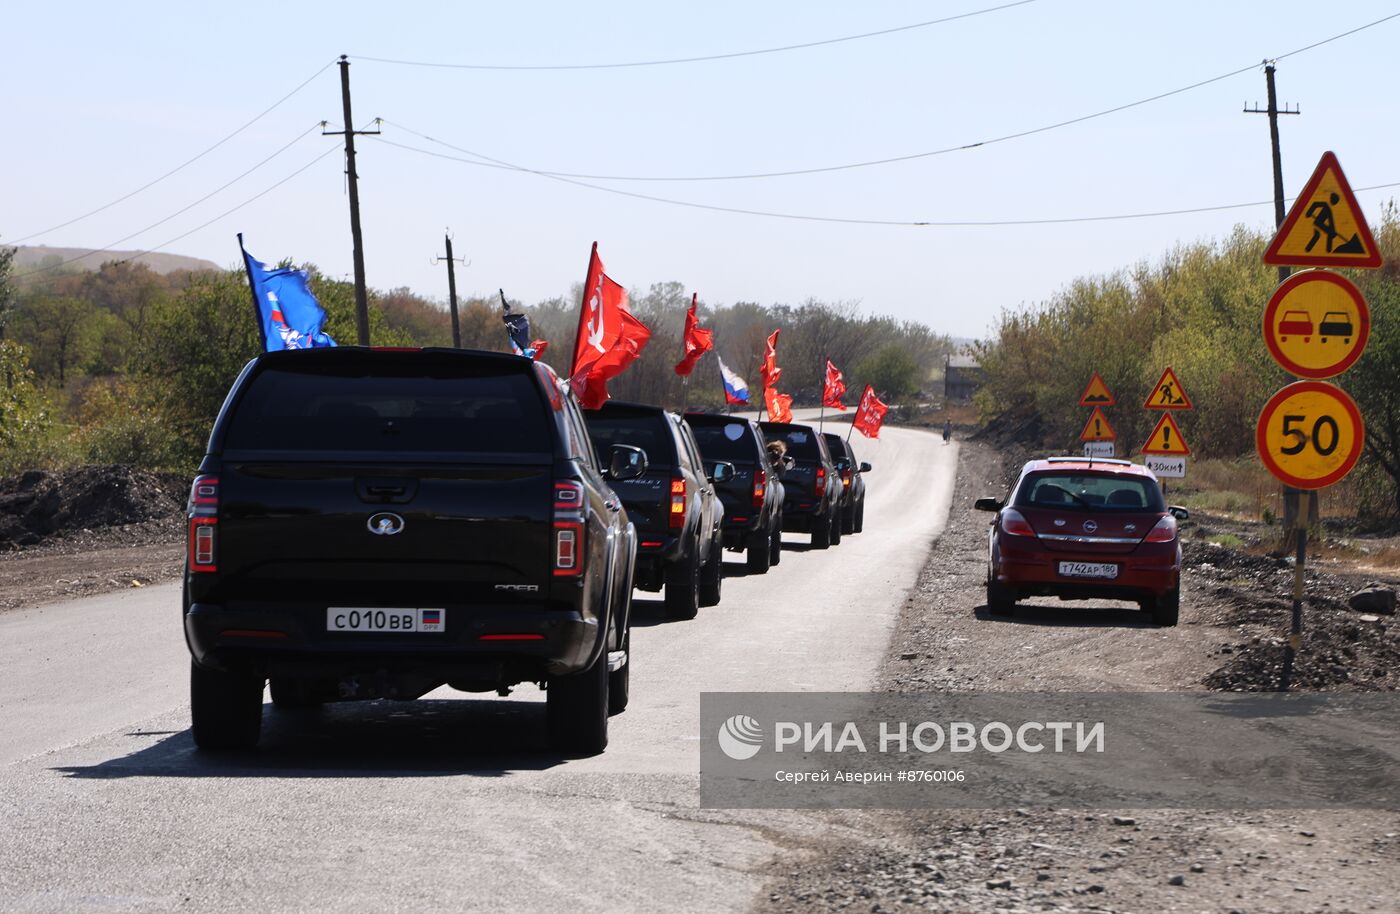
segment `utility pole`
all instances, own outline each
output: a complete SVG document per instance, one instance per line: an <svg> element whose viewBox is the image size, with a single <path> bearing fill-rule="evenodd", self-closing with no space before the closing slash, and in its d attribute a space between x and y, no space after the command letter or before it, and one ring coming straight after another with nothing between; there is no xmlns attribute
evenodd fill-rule
<svg viewBox="0 0 1400 914"><path fill-rule="evenodd" d="M447 264L453 348L462 348L455 281L455 262L459 261L453 257L452 239L449 232L445 237L446 254L445 258L436 258L434 260L445 259ZM465 264L465 259L460 259Z"/></svg>
<svg viewBox="0 0 1400 914"><path fill-rule="evenodd" d="M345 156L350 212L355 288L358 345L370 346L369 322L366 283L363 254L354 141L354 136L358 134L379 134L380 130L355 131L353 126L349 74L349 63L346 55L341 55L339 62L341 82L344 125L343 131L323 131L323 135L343 135L345 142Z"/></svg>
<svg viewBox="0 0 1400 914"><path fill-rule="evenodd" d="M1281 166L1281 155L1278 119L1279 114L1292 115L1300 114L1299 107L1295 104L1291 109L1287 106L1281 111L1278 106L1275 84L1276 63L1267 59L1264 63L1267 92L1267 108L1260 109L1256 102L1254 107L1244 107L1244 113L1266 113L1269 119L1272 157L1274 196L1276 229L1282 226L1285 216L1283 185ZM1291 269L1285 265L1278 268L1280 282L1288 278Z"/></svg>

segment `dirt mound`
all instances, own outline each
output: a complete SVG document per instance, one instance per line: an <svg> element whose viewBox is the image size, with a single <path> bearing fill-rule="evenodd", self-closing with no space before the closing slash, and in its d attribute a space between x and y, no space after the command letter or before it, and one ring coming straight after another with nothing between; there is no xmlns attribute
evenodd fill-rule
<svg viewBox="0 0 1400 914"><path fill-rule="evenodd" d="M124 465L99 465L54 472L37 470L0 480L0 549L12 549L39 544L45 540L102 528L123 526L173 518L183 511L190 481L176 474L160 474Z"/></svg>
<svg viewBox="0 0 1400 914"><path fill-rule="evenodd" d="M1008 410L992 418L974 435L974 439L996 446L1008 446L1019 445L1032 448L1042 446L1044 437L1043 419L1038 412L1019 410Z"/></svg>

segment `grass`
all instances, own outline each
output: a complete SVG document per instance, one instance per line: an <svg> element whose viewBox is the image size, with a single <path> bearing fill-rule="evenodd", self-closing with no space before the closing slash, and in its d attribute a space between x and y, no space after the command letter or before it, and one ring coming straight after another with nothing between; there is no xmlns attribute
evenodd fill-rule
<svg viewBox="0 0 1400 914"><path fill-rule="evenodd" d="M1232 533L1221 533L1209 537L1207 542L1220 546L1228 548L1238 548L1244 545L1244 540L1240 537Z"/></svg>

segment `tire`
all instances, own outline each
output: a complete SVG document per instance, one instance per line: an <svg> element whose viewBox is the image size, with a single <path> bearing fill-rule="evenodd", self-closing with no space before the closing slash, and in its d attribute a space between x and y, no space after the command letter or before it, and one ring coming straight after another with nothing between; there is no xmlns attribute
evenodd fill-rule
<svg viewBox="0 0 1400 914"><path fill-rule="evenodd" d="M1015 605L1016 599L1013 591L998 581L989 579L986 586L986 600L989 612L993 615L1008 616L1012 614Z"/></svg>
<svg viewBox="0 0 1400 914"><path fill-rule="evenodd" d="M258 743L261 728L263 679L250 674L204 669L192 663L190 684L192 735L197 748L204 751L231 751L251 749Z"/></svg>
<svg viewBox="0 0 1400 914"><path fill-rule="evenodd" d="M674 619L693 619L697 615L699 606L699 587L700 569L697 557L692 549L691 554L682 560L667 566L665 573L665 584L664 605L668 616Z"/></svg>
<svg viewBox="0 0 1400 914"><path fill-rule="evenodd" d="M546 692L546 711L550 744L554 750L570 756L586 756L599 754L606 748L608 740L608 721L610 706L610 675L607 666L607 653L604 649L590 668L577 674L551 677Z"/></svg>
<svg viewBox="0 0 1400 914"><path fill-rule="evenodd" d="M771 536L767 531L757 531L749 540L746 551L746 567L749 574L765 574L774 563L772 559Z"/></svg>
<svg viewBox="0 0 1400 914"><path fill-rule="evenodd" d="M295 710L319 707L322 703L313 693L305 680L282 677L270 677L269 684L272 701L275 707L281 710Z"/></svg>
<svg viewBox="0 0 1400 914"><path fill-rule="evenodd" d="M1155 625L1170 627L1178 625L1180 596L1179 587L1173 589L1152 602L1151 618Z"/></svg>
<svg viewBox="0 0 1400 914"><path fill-rule="evenodd" d="M813 517L813 530L811 536L811 544L814 549L827 549L833 543L833 517L829 514Z"/></svg>
<svg viewBox="0 0 1400 914"><path fill-rule="evenodd" d="M863 532L864 499L862 498L855 512L853 526L853 532L858 534Z"/></svg>
<svg viewBox="0 0 1400 914"><path fill-rule="evenodd" d="M627 660L622 667L617 670L608 672L608 713L612 715L620 713L626 709L630 698L630 671L632 664L630 648L630 624L627 631L623 636L622 648L626 653Z"/></svg>
<svg viewBox="0 0 1400 914"><path fill-rule="evenodd" d="M701 571L698 598L698 602L700 607L710 607L720 604L721 598L723 571L722 548L717 541L712 544L710 560Z"/></svg>
<svg viewBox="0 0 1400 914"><path fill-rule="evenodd" d="M840 544L843 538L843 533L844 527L842 513L838 503L832 506L831 521L831 545L835 546Z"/></svg>
<svg viewBox="0 0 1400 914"><path fill-rule="evenodd" d="M843 535L850 535L856 533L855 524L855 506L853 505L849 511L843 511L841 514L841 531Z"/></svg>
<svg viewBox="0 0 1400 914"><path fill-rule="evenodd" d="M781 519L775 525L773 530L769 538L770 566L776 566L781 562L782 546L782 530Z"/></svg>

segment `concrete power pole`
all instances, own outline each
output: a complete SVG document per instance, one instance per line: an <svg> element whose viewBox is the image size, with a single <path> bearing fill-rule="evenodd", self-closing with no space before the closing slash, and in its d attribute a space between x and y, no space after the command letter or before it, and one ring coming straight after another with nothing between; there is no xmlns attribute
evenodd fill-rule
<svg viewBox="0 0 1400 914"><path fill-rule="evenodd" d="M462 348L455 280L455 263L459 261L465 263L465 258L459 259L453 257L452 239L450 233L445 236L446 258L433 258L436 260L446 259L448 274L449 296L453 347L458 349Z"/></svg>
<svg viewBox="0 0 1400 914"><path fill-rule="evenodd" d="M359 203L354 138L358 134L379 134L380 130L355 131L353 127L349 74L349 66L347 55L341 55L339 62L341 81L344 127L343 131L323 131L323 135L343 135L345 142L345 155L351 226L355 289L358 344L362 346L370 346L369 322Z"/></svg>
<svg viewBox="0 0 1400 914"><path fill-rule="evenodd" d="M1244 108L1244 113L1263 113L1268 115L1270 128L1276 229L1282 226L1285 216L1283 184L1281 168L1281 155L1278 119L1279 114L1298 115L1300 111L1297 105L1279 110L1275 85L1275 61L1265 61L1264 66L1266 79L1267 107L1262 109L1257 106ZM1280 282L1288 278L1291 269L1285 265L1278 268Z"/></svg>

